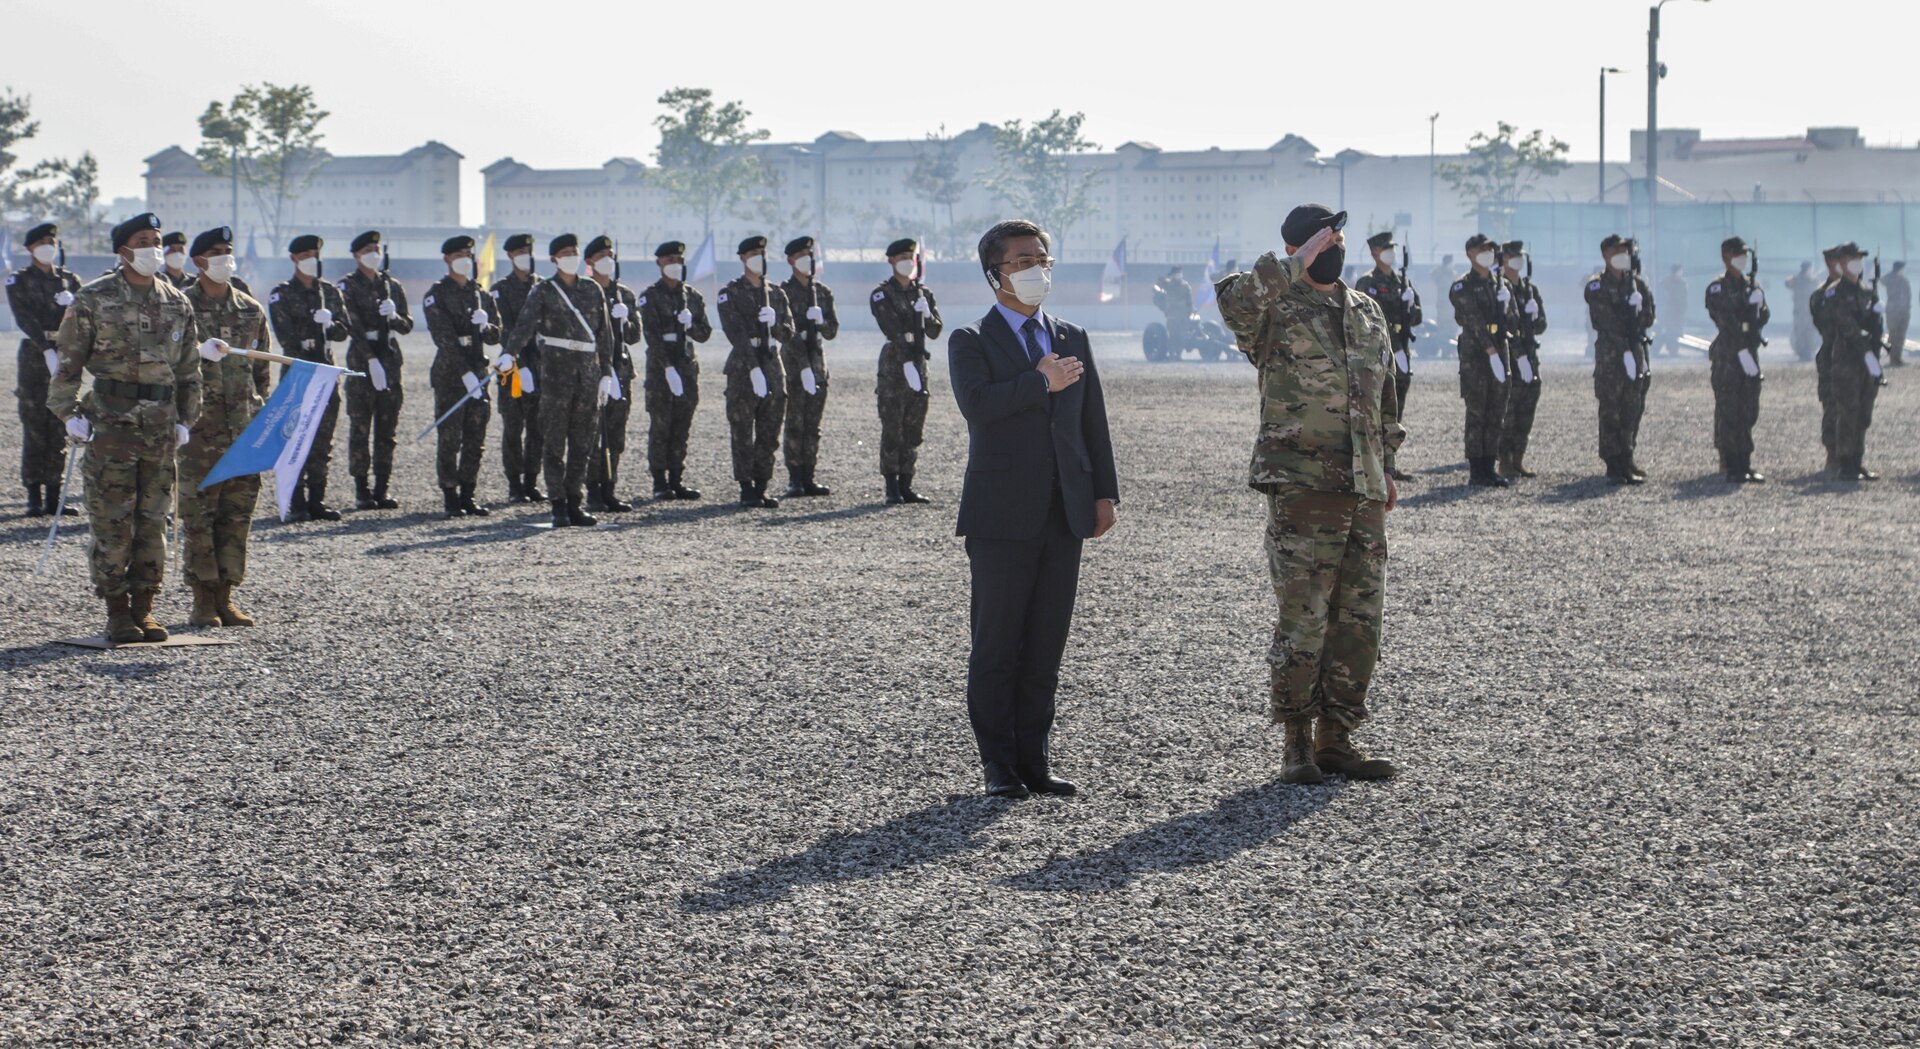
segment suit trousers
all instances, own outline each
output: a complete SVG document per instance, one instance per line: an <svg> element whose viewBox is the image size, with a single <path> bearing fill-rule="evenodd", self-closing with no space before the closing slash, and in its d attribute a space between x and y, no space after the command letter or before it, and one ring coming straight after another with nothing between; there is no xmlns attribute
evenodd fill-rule
<svg viewBox="0 0 1920 1049"><path fill-rule="evenodd" d="M1048 737L1054 718L1060 666L1074 608L1083 543L1070 529L1057 485L1046 524L1037 538L1012 540L968 537L965 544L971 566L971 617L972 647L968 667L968 711L982 761L1045 768L1049 763Z"/></svg>

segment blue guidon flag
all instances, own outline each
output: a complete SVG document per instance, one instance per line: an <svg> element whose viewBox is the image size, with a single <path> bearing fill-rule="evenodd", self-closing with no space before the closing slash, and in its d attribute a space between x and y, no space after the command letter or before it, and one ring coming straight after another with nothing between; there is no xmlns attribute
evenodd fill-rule
<svg viewBox="0 0 1920 1049"><path fill-rule="evenodd" d="M234 477L273 471L278 509L281 521L286 520L289 505L329 400L344 368L297 360L287 367L278 385L252 421L198 487L203 489Z"/></svg>

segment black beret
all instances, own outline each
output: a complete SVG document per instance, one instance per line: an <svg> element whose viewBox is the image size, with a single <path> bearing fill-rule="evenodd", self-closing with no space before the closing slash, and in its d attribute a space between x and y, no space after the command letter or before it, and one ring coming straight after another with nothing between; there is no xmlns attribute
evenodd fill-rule
<svg viewBox="0 0 1920 1049"><path fill-rule="evenodd" d="M765 250L768 244L768 239L764 236L755 235L747 237L740 242L736 254L744 255L750 252Z"/></svg>
<svg viewBox="0 0 1920 1049"><path fill-rule="evenodd" d="M1474 252L1477 248L1489 247L1498 249L1497 243L1485 234L1476 232L1465 243L1465 250L1470 253Z"/></svg>
<svg viewBox="0 0 1920 1049"><path fill-rule="evenodd" d="M525 233L510 235L504 243L504 250L509 253L524 250L531 250L533 246L533 235Z"/></svg>
<svg viewBox="0 0 1920 1049"><path fill-rule="evenodd" d="M186 235L182 232L170 232L163 235L161 243L163 247L177 245L185 245L187 241Z"/></svg>
<svg viewBox="0 0 1920 1049"><path fill-rule="evenodd" d="M35 226L27 231L23 243L29 245L33 244L50 237L58 237L58 226L54 223L48 222Z"/></svg>
<svg viewBox="0 0 1920 1049"><path fill-rule="evenodd" d="M809 236L801 236L787 243L784 252L789 257L805 253L812 250L815 246L815 239Z"/></svg>
<svg viewBox="0 0 1920 1049"><path fill-rule="evenodd" d="M1384 247L1391 246L1394 242L1394 234L1390 230L1376 233L1367 238L1367 243L1370 248L1377 250Z"/></svg>
<svg viewBox="0 0 1920 1049"><path fill-rule="evenodd" d="M890 257L914 253L918 248L917 241L911 238L903 238L893 242L886 248L886 255Z"/></svg>
<svg viewBox="0 0 1920 1049"><path fill-rule="evenodd" d="M354 237L350 244L350 254L359 254L362 249L370 245L379 245L381 241L381 233L376 230L370 230L361 233Z"/></svg>
<svg viewBox="0 0 1920 1049"><path fill-rule="evenodd" d="M1906 265L1906 261L1903 260L1899 261L1892 262L1890 269L1896 271L1903 269Z"/></svg>
<svg viewBox="0 0 1920 1049"><path fill-rule="evenodd" d="M319 251L323 246L323 240L319 236L309 234L295 237L289 244L288 249L289 254L298 254L309 251Z"/></svg>
<svg viewBox="0 0 1920 1049"><path fill-rule="evenodd" d="M457 235L444 241L441 250L442 255L450 255L458 252L472 249L475 245L475 238L468 235Z"/></svg>
<svg viewBox="0 0 1920 1049"><path fill-rule="evenodd" d="M150 211L133 217L115 226L110 236L112 250L117 252L134 234L146 230L159 230L163 227L158 217Z"/></svg>
<svg viewBox="0 0 1920 1049"><path fill-rule="evenodd" d="M1501 250L1506 254L1511 255L1516 255L1524 253L1524 242L1520 240L1512 240L1505 243L1501 246Z"/></svg>
<svg viewBox="0 0 1920 1049"><path fill-rule="evenodd" d="M1721 245L1721 252L1723 256L1741 254L1747 251L1747 245L1740 236L1732 236L1723 241Z"/></svg>
<svg viewBox="0 0 1920 1049"><path fill-rule="evenodd" d="M549 255L553 256L568 248L577 248L579 242L577 236L571 233L564 233L553 238L549 244Z"/></svg>
<svg viewBox="0 0 1920 1049"><path fill-rule="evenodd" d="M1601 243L1602 253L1622 248L1631 251L1636 249L1635 241L1630 238L1626 238L1616 234L1609 234Z"/></svg>
<svg viewBox="0 0 1920 1049"><path fill-rule="evenodd" d="M1281 233L1285 243L1297 247L1302 245L1321 229L1328 228L1338 231L1344 228L1348 215L1343 211L1336 213L1324 204L1310 203L1295 207L1284 220Z"/></svg>
<svg viewBox="0 0 1920 1049"><path fill-rule="evenodd" d="M222 226L202 232L195 237L189 250L189 257L201 257L214 246L223 243L231 245L235 235L230 227Z"/></svg>
<svg viewBox="0 0 1920 1049"><path fill-rule="evenodd" d="M1834 251L1838 256L1847 258L1864 257L1871 254L1859 247L1857 243L1849 241L1836 247Z"/></svg>
<svg viewBox="0 0 1920 1049"><path fill-rule="evenodd" d="M654 253L656 258L662 258L677 255L684 255L686 250L686 243L678 241L668 241L657 246Z"/></svg>
<svg viewBox="0 0 1920 1049"><path fill-rule="evenodd" d="M613 251L615 247L614 243L609 236L603 234L595 237L588 242L582 254L587 257L591 257L607 251Z"/></svg>

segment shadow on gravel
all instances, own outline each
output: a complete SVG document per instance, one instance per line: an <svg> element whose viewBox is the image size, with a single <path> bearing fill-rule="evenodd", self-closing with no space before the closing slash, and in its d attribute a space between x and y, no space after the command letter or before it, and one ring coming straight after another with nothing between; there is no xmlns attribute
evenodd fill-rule
<svg viewBox="0 0 1920 1049"><path fill-rule="evenodd" d="M884 512L892 508L883 503L874 503L809 513L765 518L762 522L762 526L782 526L854 519Z"/></svg>
<svg viewBox="0 0 1920 1049"><path fill-rule="evenodd" d="M1679 500L1690 500L1720 497L1736 494L1745 486L1728 482L1723 474L1716 471L1690 480L1681 482L1675 486L1675 498Z"/></svg>
<svg viewBox="0 0 1920 1049"><path fill-rule="evenodd" d="M254 521L252 533L256 538L264 537L275 542L295 542L351 536L371 536L386 532L433 523L444 519L440 512L358 511L344 511L341 522L309 521L280 521L276 515L258 518Z"/></svg>
<svg viewBox="0 0 1920 1049"><path fill-rule="evenodd" d="M1611 484L1603 474L1561 483L1554 486L1541 498L1541 502L1575 502L1610 496L1628 487Z"/></svg>
<svg viewBox="0 0 1920 1049"><path fill-rule="evenodd" d="M1032 891L1097 891L1123 888L1148 873L1169 871L1219 862L1259 847L1288 831L1295 822L1326 807L1344 787L1344 781L1338 780L1320 787L1300 787L1273 782L1223 798L1212 810L1180 816L1130 835L1094 853L1053 860L1036 870L997 880L1002 885Z"/></svg>
<svg viewBox="0 0 1920 1049"><path fill-rule="evenodd" d="M49 530L50 518L27 518L23 516L20 523L0 531L0 543L13 544L36 540L44 543ZM86 517L70 517L62 521L58 536L64 537L74 534L84 534L89 530Z"/></svg>
<svg viewBox="0 0 1920 1049"><path fill-rule="evenodd" d="M0 668L11 670L24 669L56 662L79 655L97 655L98 651L52 642L40 645L18 647L0 650Z"/></svg>
<svg viewBox="0 0 1920 1049"><path fill-rule="evenodd" d="M412 543L386 544L367 548L365 556L392 556L410 552L472 546L513 541L532 541L542 533L509 519L479 530L469 530L467 525L454 525L462 531Z"/></svg>
<svg viewBox="0 0 1920 1049"><path fill-rule="evenodd" d="M1830 472L1822 471L1786 480L1785 484L1802 494L1836 494L1860 491L1864 486L1862 482L1846 481L1837 480Z"/></svg>
<svg viewBox="0 0 1920 1049"><path fill-rule="evenodd" d="M1424 490L1409 494L1403 488L1396 508L1407 508L1412 509L1441 506L1462 501L1480 494L1494 495L1490 492L1485 493L1469 485L1463 482L1442 487Z"/></svg>
<svg viewBox="0 0 1920 1049"><path fill-rule="evenodd" d="M718 913L785 900L800 886L880 877L972 849L976 835L1007 812L1010 803L981 796L962 798L918 810L866 831L830 835L803 852L769 861L756 867L722 876L681 897L680 910L691 913Z"/></svg>

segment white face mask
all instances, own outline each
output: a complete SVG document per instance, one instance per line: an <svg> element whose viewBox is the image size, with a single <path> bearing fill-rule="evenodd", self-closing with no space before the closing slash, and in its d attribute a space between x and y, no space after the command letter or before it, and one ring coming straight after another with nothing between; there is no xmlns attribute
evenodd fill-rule
<svg viewBox="0 0 1920 1049"><path fill-rule="evenodd" d="M183 272L186 262L186 255L182 252L175 251L166 253L164 257L164 263L168 269L177 272Z"/></svg>
<svg viewBox="0 0 1920 1049"><path fill-rule="evenodd" d="M1619 272L1625 272L1631 269L1632 262L1630 253L1622 252L1611 257L1607 263L1612 270Z"/></svg>
<svg viewBox="0 0 1920 1049"><path fill-rule="evenodd" d="M131 249L131 258L128 263L135 271L144 276L150 277L159 272L163 265L163 248L155 247Z"/></svg>
<svg viewBox="0 0 1920 1049"><path fill-rule="evenodd" d="M815 263L812 255L803 255L796 259L793 265L795 272L810 276L815 272Z"/></svg>
<svg viewBox="0 0 1920 1049"><path fill-rule="evenodd" d="M518 271L527 272L532 269L532 260L531 251L511 256L512 266Z"/></svg>
<svg viewBox="0 0 1920 1049"><path fill-rule="evenodd" d="M582 261L578 255L567 255L554 258L555 264L560 273L570 275L577 275L580 270Z"/></svg>
<svg viewBox="0 0 1920 1049"><path fill-rule="evenodd" d="M231 255L209 257L206 261L206 265L202 272L211 280L216 283L223 284L229 283L237 268L237 259Z"/></svg>
<svg viewBox="0 0 1920 1049"><path fill-rule="evenodd" d="M470 278L474 270L474 260L469 257L460 257L452 260L449 267L453 273L463 278Z"/></svg>
<svg viewBox="0 0 1920 1049"><path fill-rule="evenodd" d="M1864 273L1866 263L1864 258L1853 258L1846 263L1846 271L1850 276L1859 277Z"/></svg>
<svg viewBox="0 0 1920 1049"><path fill-rule="evenodd" d="M1494 265L1496 260L1495 253L1491 251L1483 251L1473 255L1473 261L1476 266L1485 269L1491 269Z"/></svg>
<svg viewBox="0 0 1920 1049"><path fill-rule="evenodd" d="M603 255L594 261L593 266L594 272L602 276L611 277L615 273L616 263L614 257L610 255Z"/></svg>
<svg viewBox="0 0 1920 1049"><path fill-rule="evenodd" d="M749 256L745 261L745 267L747 272L757 275L764 275L766 268L766 261L763 255Z"/></svg>
<svg viewBox="0 0 1920 1049"><path fill-rule="evenodd" d="M663 276L670 280L679 281L684 279L685 271L684 263L670 263L661 267Z"/></svg>
<svg viewBox="0 0 1920 1049"><path fill-rule="evenodd" d="M914 259L906 258L895 262L893 266L894 271L901 277L905 279L913 279L917 267Z"/></svg>
<svg viewBox="0 0 1920 1049"><path fill-rule="evenodd" d="M1375 255L1376 262L1382 268L1388 270L1392 270L1396 262L1393 250L1386 250L1380 252Z"/></svg>
<svg viewBox="0 0 1920 1049"><path fill-rule="evenodd" d="M42 244L32 248L32 257L41 264L51 266L56 262L59 253L57 245L51 244Z"/></svg>
<svg viewBox="0 0 1920 1049"><path fill-rule="evenodd" d="M1051 271L1037 265L1006 275L1016 299L1026 306L1040 306L1049 294L1051 283Z"/></svg>
<svg viewBox="0 0 1920 1049"><path fill-rule="evenodd" d="M1735 272L1742 274L1747 273L1748 263L1748 259L1744 254L1733 258L1729 263L1729 267Z"/></svg>
<svg viewBox="0 0 1920 1049"><path fill-rule="evenodd" d="M1508 268L1517 273L1521 271L1524 265L1525 260L1523 255L1516 255L1508 259L1507 264Z"/></svg>
<svg viewBox="0 0 1920 1049"><path fill-rule="evenodd" d="M357 258L360 266L370 271L376 272L380 269L381 257L379 251L364 253Z"/></svg>
<svg viewBox="0 0 1920 1049"><path fill-rule="evenodd" d="M317 256L300 259L296 265L298 272L303 275L310 277L317 277L320 271L320 263Z"/></svg>

